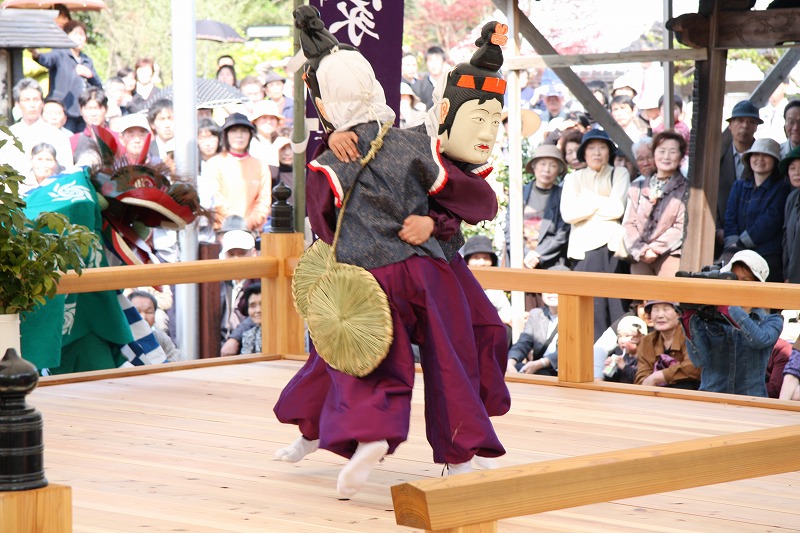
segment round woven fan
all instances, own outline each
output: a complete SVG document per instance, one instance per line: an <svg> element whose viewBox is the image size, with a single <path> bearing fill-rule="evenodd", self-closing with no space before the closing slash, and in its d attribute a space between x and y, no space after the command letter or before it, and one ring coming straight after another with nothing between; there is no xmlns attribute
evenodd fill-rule
<svg viewBox="0 0 800 533"><path fill-rule="evenodd" d="M372 274L360 267L348 264L334 263L308 293L308 326L311 337L319 354L333 369L361 378L373 371L387 355L393 339L393 324L387 296Z"/></svg>
<svg viewBox="0 0 800 533"><path fill-rule="evenodd" d="M317 240L303 253L294 272L291 289L295 307L299 315L304 318L307 318L308 303L308 292L325 272L330 264L333 260L331 246L321 240Z"/></svg>

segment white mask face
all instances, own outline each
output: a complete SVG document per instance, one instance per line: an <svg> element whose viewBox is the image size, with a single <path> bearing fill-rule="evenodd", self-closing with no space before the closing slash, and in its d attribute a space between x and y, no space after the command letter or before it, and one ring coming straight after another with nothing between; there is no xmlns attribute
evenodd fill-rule
<svg viewBox="0 0 800 533"><path fill-rule="evenodd" d="M448 133L440 134L441 152L453 160L476 164L484 164L488 159L494 146L501 121L502 104L495 99L489 99L480 104L478 98L463 103L456 113L453 125ZM449 108L449 102L446 98L443 104Z"/></svg>

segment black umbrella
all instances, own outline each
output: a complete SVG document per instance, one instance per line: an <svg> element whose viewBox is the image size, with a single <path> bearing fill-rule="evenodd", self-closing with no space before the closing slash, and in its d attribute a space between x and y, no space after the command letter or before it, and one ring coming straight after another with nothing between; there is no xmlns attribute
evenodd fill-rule
<svg viewBox="0 0 800 533"><path fill-rule="evenodd" d="M205 19L207 20L196 20L196 39L201 40L208 40L226 43L237 42L241 43L246 40L238 34L235 29L227 24L217 21Z"/></svg>
<svg viewBox="0 0 800 533"><path fill-rule="evenodd" d="M215 80L198 78L196 87L197 108L215 108L233 104L244 103L249 100L236 88ZM147 101L149 105L160 99L173 99L173 86L168 86L153 93Z"/></svg>

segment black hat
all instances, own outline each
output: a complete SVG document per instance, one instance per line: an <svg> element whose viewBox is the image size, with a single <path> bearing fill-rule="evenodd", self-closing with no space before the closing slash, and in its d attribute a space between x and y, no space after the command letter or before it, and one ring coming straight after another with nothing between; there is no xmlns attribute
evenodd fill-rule
<svg viewBox="0 0 800 533"><path fill-rule="evenodd" d="M470 256L476 253L486 253L490 255L492 260L492 266L497 266L498 262L498 257L494 250L490 239L484 236L476 235L467 240L463 249L463 255L466 261Z"/></svg>
<svg viewBox="0 0 800 533"><path fill-rule="evenodd" d="M285 82L287 79L281 76L274 71L271 70L266 73L264 80L264 86L270 83L277 81Z"/></svg>
<svg viewBox="0 0 800 533"><path fill-rule="evenodd" d="M222 127L222 131L225 132L229 129L235 126L242 126L248 128L254 135L256 131L255 126L248 119L244 114L240 113L232 113L226 118L225 122Z"/></svg>
<svg viewBox="0 0 800 533"><path fill-rule="evenodd" d="M763 122L759 115L759 108L754 105L750 100L744 100L737 103L734 107L730 116L727 120L729 123L732 119L739 118L753 118L761 125Z"/></svg>
<svg viewBox="0 0 800 533"><path fill-rule="evenodd" d="M585 163L585 151L588 143L593 140L599 140L605 142L609 148L609 157L612 157L615 153L617 148L605 130L595 128L589 130L584 134L576 154L579 162Z"/></svg>

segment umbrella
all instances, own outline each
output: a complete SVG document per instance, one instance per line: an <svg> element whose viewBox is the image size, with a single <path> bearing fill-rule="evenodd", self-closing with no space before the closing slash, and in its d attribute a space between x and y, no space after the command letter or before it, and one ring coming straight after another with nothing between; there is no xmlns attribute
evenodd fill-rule
<svg viewBox="0 0 800 533"><path fill-rule="evenodd" d="M107 9L106 3L102 0L78 0L53 2L38 0L4 0L0 6L4 9L9 8L36 9L54 9L55 4L62 4L71 11L98 11Z"/></svg>
<svg viewBox="0 0 800 533"><path fill-rule="evenodd" d="M236 88L215 80L198 78L196 88L197 108L212 108L221 107L234 104L244 103L249 100ZM168 86L153 93L148 100L148 105L160 99L173 99L173 86Z"/></svg>
<svg viewBox="0 0 800 533"><path fill-rule="evenodd" d="M196 20L196 39L201 40L208 40L226 43L236 42L240 43L246 41L232 27L227 24L218 21L205 19L207 20Z"/></svg>

